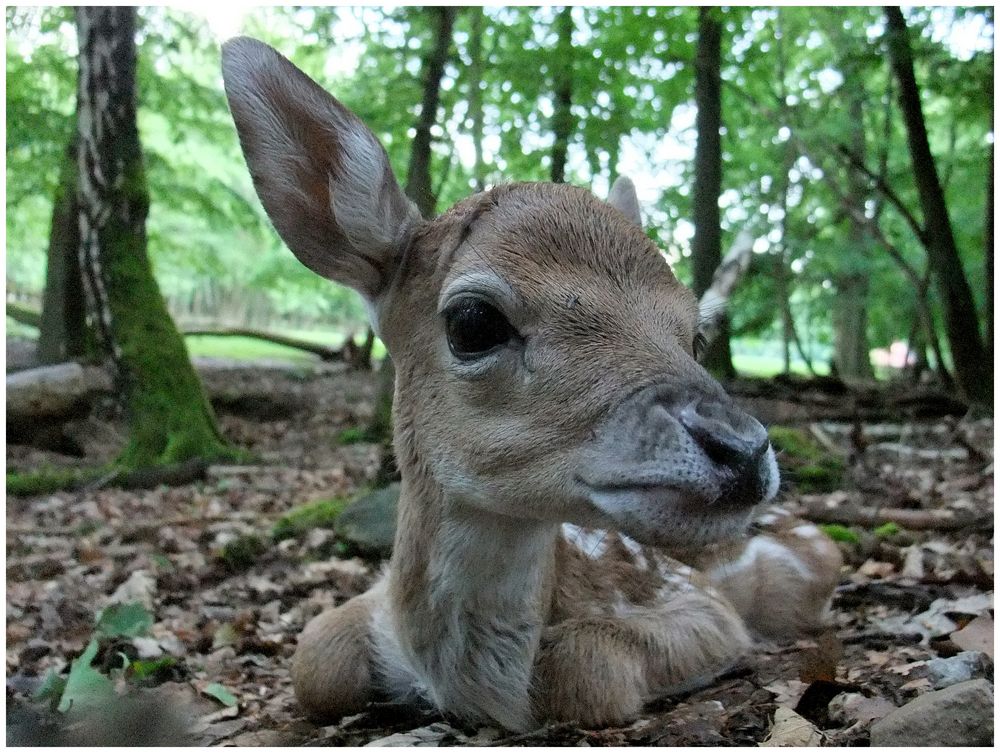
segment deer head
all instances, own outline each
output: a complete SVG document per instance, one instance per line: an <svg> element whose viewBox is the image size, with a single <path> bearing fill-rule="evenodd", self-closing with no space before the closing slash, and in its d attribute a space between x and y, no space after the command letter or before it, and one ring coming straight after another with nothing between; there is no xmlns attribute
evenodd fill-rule
<svg viewBox="0 0 1000 753"><path fill-rule="evenodd" d="M462 201L437 218L423 220L396 182L385 151L371 131L352 113L269 46L242 37L225 44L223 61L226 91L256 189L279 234L302 263L323 276L352 287L365 298L375 327L397 365L395 432L401 472L435 486L445 503L510 518L616 528L645 543L666 544L723 538L743 529L753 506L775 494L778 470L763 426L736 407L694 357L699 308L695 296L680 283L639 224L635 192L626 181L615 186L610 204L569 185L517 183L500 185Z"/></svg>

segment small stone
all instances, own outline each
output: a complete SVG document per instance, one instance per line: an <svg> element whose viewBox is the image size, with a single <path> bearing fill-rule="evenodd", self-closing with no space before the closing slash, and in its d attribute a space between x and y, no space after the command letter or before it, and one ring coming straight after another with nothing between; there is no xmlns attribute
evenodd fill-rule
<svg viewBox="0 0 1000 753"><path fill-rule="evenodd" d="M979 677L984 677L988 675L990 662L988 657L983 653L978 651L962 651L954 656L947 658L938 658L926 661L927 675L934 689L941 689Z"/></svg>
<svg viewBox="0 0 1000 753"><path fill-rule="evenodd" d="M349 504L339 516L336 525L336 530L338 537L352 544L362 553L382 557L388 556L391 552L395 535L396 519L396 510L401 486L397 483L358 498Z"/></svg>
<svg viewBox="0 0 1000 753"><path fill-rule="evenodd" d="M875 723L871 730L871 743L872 747L897 746L985 746L993 744L993 686L985 679L976 679L924 694Z"/></svg>

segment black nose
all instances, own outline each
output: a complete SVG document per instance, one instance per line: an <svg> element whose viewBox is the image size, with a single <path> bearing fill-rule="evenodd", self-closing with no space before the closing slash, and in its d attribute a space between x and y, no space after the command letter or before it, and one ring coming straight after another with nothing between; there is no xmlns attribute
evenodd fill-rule
<svg viewBox="0 0 1000 753"><path fill-rule="evenodd" d="M759 501L767 485L767 467L763 461L770 445L766 431L761 424L744 412L730 403L713 398L706 398L682 407L676 415L681 423L710 459L730 472L733 479L724 496L726 504L752 505Z"/></svg>

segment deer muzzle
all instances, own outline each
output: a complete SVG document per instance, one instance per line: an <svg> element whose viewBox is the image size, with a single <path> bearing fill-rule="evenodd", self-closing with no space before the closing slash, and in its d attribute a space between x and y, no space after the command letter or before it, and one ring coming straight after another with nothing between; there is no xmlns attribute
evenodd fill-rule
<svg viewBox="0 0 1000 753"><path fill-rule="evenodd" d="M743 529L753 508L774 496L778 486L778 471L765 428L735 404L714 382L695 384L671 380L639 390L612 410L583 449L578 477L593 504L633 536L658 544L682 536L710 539L725 538Z"/></svg>

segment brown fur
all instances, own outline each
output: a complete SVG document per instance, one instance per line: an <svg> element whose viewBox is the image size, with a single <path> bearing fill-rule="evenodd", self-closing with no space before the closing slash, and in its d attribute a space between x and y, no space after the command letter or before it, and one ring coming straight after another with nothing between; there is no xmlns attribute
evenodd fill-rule
<svg viewBox="0 0 1000 753"><path fill-rule="evenodd" d="M365 294L381 337L396 363L395 446L403 479L395 547L386 577L369 592L315 618L302 633L292 670L297 697L313 715L332 717L359 710L372 698L421 699L457 716L524 730L547 718L599 725L631 718L650 697L704 683L738 659L749 644L748 629L766 637L818 626L837 573L835 551L816 537L780 532L733 546L706 543L742 533L754 504L772 496L778 476L763 427L736 407L691 355L699 307L634 220L639 212L627 185L614 191L622 211L571 185L514 183L469 198L434 220L421 222L390 173L385 152L361 122L266 45L246 39L227 42L223 54L227 92L258 193L283 238L304 264ZM487 353L465 360L450 352L443 312L450 300L478 296L504 315L516 335ZM704 431L743 454L732 460L710 453ZM566 539L564 521L573 522L588 551ZM671 555L705 569L693 571L651 544L666 546Z"/></svg>

